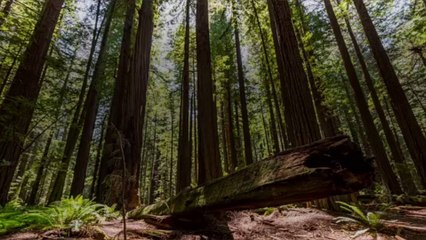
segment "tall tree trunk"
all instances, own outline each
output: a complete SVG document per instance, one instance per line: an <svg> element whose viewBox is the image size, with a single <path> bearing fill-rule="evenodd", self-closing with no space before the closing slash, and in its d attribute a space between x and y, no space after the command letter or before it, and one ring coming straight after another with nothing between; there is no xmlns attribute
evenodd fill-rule
<svg viewBox="0 0 426 240"><path fill-rule="evenodd" d="M197 0L196 23L196 41L198 84L198 128L199 142L198 159L199 163L198 182L201 185L221 176L222 172L218 143L217 120L217 112L215 103L213 97L213 87L211 58L208 9L208 0Z"/></svg>
<svg viewBox="0 0 426 240"><path fill-rule="evenodd" d="M194 140L194 128L195 118L194 120L195 109L194 104L195 98L194 94L191 94L190 103L190 112L189 135L189 145L191 165L190 173L192 181L191 180L191 184L195 178L197 172L196 170L194 171L196 164L194 157L195 154L193 152L194 147L193 145L195 141ZM195 92L194 88L193 91L194 92Z"/></svg>
<svg viewBox="0 0 426 240"><path fill-rule="evenodd" d="M62 196L64 189L67 172L71 161L71 158L78 140L80 134L81 128L84 122L85 118L84 118L86 110L87 110L84 103L85 99L86 90L88 82L93 59L95 52L99 34L97 29L99 20L100 8L100 3L98 0L98 5L95 23L95 27L93 31L91 48L88 61L86 67L82 85L79 95L74 113L70 124L68 129L68 133L61 161L61 165L59 167L59 174L57 174L53 183L53 188L48 199L48 203L60 200Z"/></svg>
<svg viewBox="0 0 426 240"><path fill-rule="evenodd" d="M380 102L379 97L375 88L373 80L368 70L368 68L361 51L349 21L347 18L345 18L346 26L352 42L359 62L363 73L366 84L371 94L371 97L382 126L382 127L396 166L395 167L400 177L402 187L405 192L411 195L414 195L418 193L412 177L409 170L406 165L400 145L398 145L395 139L386 117L385 113Z"/></svg>
<svg viewBox="0 0 426 240"><path fill-rule="evenodd" d="M37 170L36 178L32 186L31 192L27 202L28 205L34 205L36 204L37 194L41 185L41 181L46 169L48 161L48 157L51 144L53 139L54 131L51 131L47 140L46 143L41 160L40 161L40 165Z"/></svg>
<svg viewBox="0 0 426 240"><path fill-rule="evenodd" d="M344 118L348 126L349 131L352 139L357 145L360 145L359 139L354 125L352 121L352 119L349 114L349 109L351 108L344 108L342 112L344 116Z"/></svg>
<svg viewBox="0 0 426 240"><path fill-rule="evenodd" d="M105 78L105 72L107 52L107 45L109 37L110 28L116 3L116 0L112 0L109 4L110 4L106 18L105 26L98 57L94 71L93 76L87 95L84 106L85 110L83 112L84 116L81 116L84 120L76 161L74 169L74 173L72 181L70 195L75 197L83 193L85 181L91 146L92 137L96 122L96 118L98 110L100 97L99 92L102 86L102 82Z"/></svg>
<svg viewBox="0 0 426 240"><path fill-rule="evenodd" d="M269 82L267 79L268 77L264 76L264 86L266 94L266 101L269 112L269 116L270 116L269 120L270 126L269 124L270 129L270 133L272 141L273 154L277 154L280 150L279 149L279 141L277 133L278 131L276 124L276 122L273 105L271 97L272 95Z"/></svg>
<svg viewBox="0 0 426 240"><path fill-rule="evenodd" d="M16 175L18 178L23 176L25 173L25 171L27 167L28 161L28 157L22 157L22 160L20 162ZM25 155L24 153L23 155Z"/></svg>
<svg viewBox="0 0 426 240"><path fill-rule="evenodd" d="M117 134L117 128L120 124L120 118L122 115L121 103L122 105L126 84L128 81L129 73L129 69L131 65L131 50L132 36L136 6L136 0L126 0L127 9L124 24L123 37L122 37L120 54L117 74L111 106L110 112L103 150L99 171L98 182L96 190L96 200L103 203L107 202L106 195L110 190L109 184L106 178L114 171L115 165L115 153L113 152L116 148L118 139Z"/></svg>
<svg viewBox="0 0 426 240"><path fill-rule="evenodd" d="M265 141L266 149L269 156L272 152L269 141L269 135L267 129L268 128L265 118L265 114L263 108L261 110L262 116L261 114L262 118L263 127L265 138L264 137Z"/></svg>
<svg viewBox="0 0 426 240"><path fill-rule="evenodd" d="M233 114L232 111L232 96L230 79L228 76L228 79L226 83L226 95L225 93L226 99L225 101L226 105L225 107L226 111L225 115L226 117L226 123L227 121L225 132L226 132L228 147L228 151L229 167L228 169L230 173L234 172L238 164L236 148L234 132Z"/></svg>
<svg viewBox="0 0 426 240"><path fill-rule="evenodd" d="M50 146L54 136L54 132L52 129L47 141L39 167L37 171L35 182L33 183L33 187L30 195L28 200L28 204L33 205L36 203L37 195L46 168L48 164L48 157ZM73 53L71 61L69 70L64 80L64 82L59 93L59 98L56 103L56 109L54 113L54 119L58 119L61 113L66 94L69 81L73 72L75 62L77 55L78 48L76 48ZM42 76L43 79L47 72L47 66L45 66ZM55 127L57 123L53 122L53 127ZM53 52L51 48L49 55Z"/></svg>
<svg viewBox="0 0 426 240"><path fill-rule="evenodd" d="M363 0L353 0L355 6L360 17L361 22L372 51L373 55L376 60L379 70L388 92L392 103L392 107L412 158L417 171L424 186L426 183L426 138L422 133L421 128L414 114L394 69L372 21L364 4Z"/></svg>
<svg viewBox="0 0 426 240"><path fill-rule="evenodd" d="M155 195L157 176L156 170L157 160L158 156L157 155L158 150L157 147L157 124L158 120L156 112L154 118L153 135L152 150L151 163L151 167L150 165L151 170L150 174L149 183L150 183L148 195L148 204L152 204L155 200Z"/></svg>
<svg viewBox="0 0 426 240"><path fill-rule="evenodd" d="M371 147L368 140L365 132L365 128L364 128L360 117L356 107L355 104L355 100L353 96L351 93L349 85L348 85L346 80L343 76L343 74L342 73L341 78L341 79L346 96L348 100L348 103L349 107L353 114L355 121L358 135L361 140L362 145L367 155L371 155L372 153Z"/></svg>
<svg viewBox="0 0 426 240"><path fill-rule="evenodd" d="M170 149L170 156L169 171L169 175L167 178L169 181L169 192L170 198L172 194L173 182L173 175L174 171L173 171L174 151L174 140L175 136L174 117L175 113L174 109L173 94L170 94L170 108L171 126L171 130ZM187 161L191 162L190 156L189 154ZM191 168L187 169L189 173L190 173ZM164 191L166 191L166 188L164 188ZM188 113L189 115L189 111L188 109ZM188 127L187 130L189 130ZM166 180L162 181L165 182L165 181ZM189 98L188 101L189 103Z"/></svg>
<svg viewBox="0 0 426 240"><path fill-rule="evenodd" d="M93 198L95 193L96 186L99 169L100 162L102 150L103 143L106 125L107 124L106 121L107 116L106 115L102 122L100 136L97 148L96 154L94 167L92 181L90 191L90 198Z"/></svg>
<svg viewBox="0 0 426 240"><path fill-rule="evenodd" d="M331 109L326 105L325 101L325 97L322 91L319 86L321 83L321 79L317 76L314 75L313 68L316 64L315 60L311 60L312 56L314 56L314 50L311 48L310 50L306 50L302 37L308 28L305 18L305 13L302 5L300 1L296 0L295 2L297 10L299 15L301 26L300 31L296 30L296 35L299 41L300 47L302 52L302 56L305 63L306 70L308 79L312 94L320 126L324 137L331 137L339 134L338 123L339 125L339 119L335 115Z"/></svg>
<svg viewBox="0 0 426 240"><path fill-rule="evenodd" d="M271 1L267 1L268 5L268 10L270 18L270 22L273 40L274 42L274 47L278 69L278 73L280 81L280 82L284 82L285 80L285 76L283 58L281 57L280 46L279 38L278 36L276 23L271 4ZM282 139L284 146L285 149L289 149L290 147L287 131L283 123L283 120L280 119L280 128L282 135ZM279 115L281 118L281 112L279 109L278 111L280 115ZM277 106L277 110L281 107ZM288 116L283 116L286 117Z"/></svg>
<svg viewBox="0 0 426 240"><path fill-rule="evenodd" d="M306 99L312 99L309 89L307 77L303 67L303 62L299 50L296 36L295 35L291 17L291 12L289 4L287 0L268 0L272 9L272 15L276 24L277 35L279 38L280 47L279 45L280 54L277 55L282 58L282 62L284 67L284 77L280 78L281 82L281 91L285 108L286 122L289 138L293 146L303 145L312 142L321 138L319 126L316 120L313 102Z"/></svg>
<svg viewBox="0 0 426 240"><path fill-rule="evenodd" d="M225 109L225 105L222 101L221 106L220 112L221 116L221 131L223 155L224 169L227 173L229 170L229 163L228 144L228 140L226 132L227 126L226 126Z"/></svg>
<svg viewBox="0 0 426 240"><path fill-rule="evenodd" d="M193 152L192 152L194 160L194 182L198 183L199 162L198 159L198 145L199 147L198 140L198 115L196 109L198 108L197 101L197 87L196 66L195 52L194 50L193 64L192 62L193 77L192 75L193 80L192 107L193 115L192 113L193 129Z"/></svg>
<svg viewBox="0 0 426 240"><path fill-rule="evenodd" d="M320 90L317 86L318 85L317 81L318 81L314 75L311 64L310 60L311 54L308 54L305 48L300 32L296 30L296 35L299 41L299 43L306 69L308 79L318 118L319 123L324 137L331 137L337 135L339 131L336 125L336 119L334 115L327 105L326 107L324 100L324 96Z"/></svg>
<svg viewBox="0 0 426 240"><path fill-rule="evenodd" d="M150 145L150 140L148 136L149 131L150 127L149 122L150 124L150 119L148 115L149 113L148 111L145 120L145 124L144 126L145 128L143 140L142 155L142 159L145 159L144 160L141 165L141 198L143 202L141 203L146 203L148 192L146 189L146 182L148 169L149 161Z"/></svg>
<svg viewBox="0 0 426 240"><path fill-rule="evenodd" d="M344 64L353 91L358 108L361 114L361 118L367 135L378 165L380 174L386 186L392 194L401 194L402 192L398 182L397 177L393 171L386 153L384 146L377 129L374 124L374 121L368 107L368 105L353 64L339 25L332 6L330 0L324 0L326 8L330 21Z"/></svg>
<svg viewBox="0 0 426 240"><path fill-rule="evenodd" d="M278 95L276 89L275 84L272 78L270 76L269 79L269 83L271 87L272 92L272 99L274 103L275 113L276 113L279 130L277 133L278 136L280 141L281 141L280 150L284 148L286 144L285 143L284 135L286 131L285 132L285 128L283 120L281 113L279 100L278 99ZM268 75L272 76L272 72ZM269 70L272 70L270 67Z"/></svg>
<svg viewBox="0 0 426 240"><path fill-rule="evenodd" d="M15 56L13 58L12 62L7 71L3 79L3 81L0 86L0 99L3 94L3 92L6 88L8 82L14 68L15 68L17 62L18 62L21 52L22 48L22 44L17 51Z"/></svg>
<svg viewBox="0 0 426 240"><path fill-rule="evenodd" d="M255 2L251 0L251 3L256 20L257 25L261 39L263 54L265 59L266 69L268 76L268 80L265 82L265 86L268 93L267 96L269 102L271 97L273 98L275 106L275 110L277 114L279 126L283 126L280 112L279 107L278 101L273 79L271 66L267 47L264 33L262 29ZM280 147L278 134L279 132L276 126L277 121L275 119L273 107L272 102L269 106L271 115L271 133L273 142L274 154L280 152ZM272 87L272 92L270 91Z"/></svg>
<svg viewBox="0 0 426 240"><path fill-rule="evenodd" d="M55 27L58 21L64 0L47 0L45 4L43 12L36 26L23 58L18 68L9 90L3 102L0 107L0 116L2 116L0 123L0 131L2 134L0 141L0 158L3 162L0 166L0 205L6 204L8 197L8 193L13 175L17 165L27 131L33 115L34 107L38 97L42 83L40 77Z"/></svg>
<svg viewBox="0 0 426 240"><path fill-rule="evenodd" d="M176 193L178 193L187 187L191 185L191 165L192 161L191 156L190 145L190 136L189 134L190 130L188 125L189 123L189 103L190 78L189 65L190 43L190 0L187 0L186 5L185 31L184 56L184 63L182 77L183 75L181 90L181 98L180 119L179 132L178 155L177 167L176 180Z"/></svg>
<svg viewBox="0 0 426 240"><path fill-rule="evenodd" d="M101 164L101 171L107 171L105 175L100 174L99 180L102 189L100 200L108 204L118 203L119 207L123 207L127 209L133 209L140 205L139 192L139 184L140 170L143 121L146 109L146 97L148 84L150 65L152 37L154 24L153 21L153 0L144 0L139 13L139 23L135 43L133 63L131 64L130 73L127 77L126 81L119 95L123 97L120 103L121 115L117 126L112 122L112 139L104 144L113 143L112 145L106 146L111 152L104 156L108 163L107 169L104 170ZM126 181L120 183L113 180L124 172L126 176ZM122 201L121 192L126 196L125 202ZM115 107L111 106L112 115ZM110 185L114 182L115 186ZM117 188L121 190L117 192Z"/></svg>
<svg viewBox="0 0 426 240"><path fill-rule="evenodd" d="M239 105L238 98L236 97L234 97L233 107L234 115L234 121L236 132L236 143L237 157L238 165L241 166L246 166L244 159L243 161L244 156L242 152L243 146L242 147L241 134L240 118L239 109Z"/></svg>
<svg viewBox="0 0 426 240"><path fill-rule="evenodd" d="M247 104L246 92L245 81L243 66L242 59L240 42L239 23L239 17L238 10L235 6L236 2L233 2L233 6L234 18L233 16L234 24L234 34L236 50L237 67L239 90L239 96L241 107L241 112L244 142L244 150L245 164L248 165L253 163L253 158L251 138L250 129L250 123L248 115Z"/></svg>
<svg viewBox="0 0 426 240"><path fill-rule="evenodd" d="M145 0L139 12L139 24L138 31L136 35L135 50L133 69L131 78L133 85L127 90L134 95L127 96L125 104L128 107L126 113L127 117L121 120L127 120L127 122L122 122L121 126L123 130L124 136L129 142L124 151L125 152L127 171L129 171L129 179L125 187L125 193L127 197L127 201L126 205L129 210L135 208L140 204L139 193L140 163L141 165L141 150L143 131L143 126L146 110L146 104L147 92L150 68L151 50L154 25L154 11L153 0ZM134 89L133 94L130 90Z"/></svg>

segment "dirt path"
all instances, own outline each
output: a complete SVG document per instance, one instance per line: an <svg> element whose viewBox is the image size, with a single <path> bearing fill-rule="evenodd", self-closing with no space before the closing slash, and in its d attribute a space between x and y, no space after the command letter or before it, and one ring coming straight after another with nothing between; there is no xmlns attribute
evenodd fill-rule
<svg viewBox="0 0 426 240"><path fill-rule="evenodd" d="M335 216L325 212L315 209L303 208L293 208L283 211L276 210L268 215L262 215L251 211L235 212L229 212L222 216L209 217L208 223L205 228L194 231L161 230L152 225L148 224L143 221L128 221L128 239L169 239L192 240L201 240L205 239L214 240L225 240L229 239L240 240L282 240L334 240L351 240L355 232L361 228L358 227L337 225L334 220ZM400 240L404 239L411 240L413 239L426 240L426 208L416 208L398 207L400 208L391 209L391 213L386 221L388 234L379 234L377 239L382 240ZM0 239L17 240L44 239L101 239L101 235L97 234L92 234L92 238L87 236L79 238L60 238L56 236L54 232L48 234L27 232L7 236ZM122 239L122 224L119 220L98 225L98 227L107 237L103 239ZM371 234L365 234L355 239L358 240L371 240L375 239Z"/></svg>

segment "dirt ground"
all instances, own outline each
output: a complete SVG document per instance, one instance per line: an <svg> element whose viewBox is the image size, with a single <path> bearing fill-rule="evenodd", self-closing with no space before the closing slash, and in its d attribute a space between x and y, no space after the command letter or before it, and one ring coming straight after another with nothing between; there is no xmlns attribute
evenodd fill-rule
<svg viewBox="0 0 426 240"><path fill-rule="evenodd" d="M225 240L229 239L240 240L278 240L282 239L289 240L349 240L354 239L359 240L371 240L375 239L384 240L400 240L404 239L411 240L426 240L426 208L405 206L390 209L384 221L385 228L378 234L368 233L353 239L354 232L363 228L361 226L336 224L334 218L338 216L320 210L307 208L292 208L284 210L275 210L268 215L256 213L252 211L229 212L220 216L209 216L207 222L203 227L196 230L162 230L143 221L127 221L127 239L153 239L208 240ZM57 232L52 231L47 233L27 232L13 234L0 239L17 240L46 239L123 239L122 224L119 220L105 223L93 228L83 234L85 236L71 238L59 237Z"/></svg>

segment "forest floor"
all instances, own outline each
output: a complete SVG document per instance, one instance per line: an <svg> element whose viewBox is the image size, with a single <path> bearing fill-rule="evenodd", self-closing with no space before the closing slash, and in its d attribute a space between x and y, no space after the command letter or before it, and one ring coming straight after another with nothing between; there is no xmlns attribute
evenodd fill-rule
<svg viewBox="0 0 426 240"><path fill-rule="evenodd" d="M277 240L281 239L294 240L313 240L317 239L332 240L348 240L352 239L361 240L378 239L382 240L393 239L400 240L404 239L411 240L426 240L426 207L399 206L388 209L383 219L384 227L379 233L366 233L354 239L354 234L363 227L356 224L336 224L335 217L340 215L309 208L297 208L275 209L267 214L260 214L252 211L228 212L220 216L209 216L206 227L195 230L161 230L154 226L143 221L127 220L127 239L169 239L192 240L214 239L221 240L231 239L240 240ZM1 237L0 239L17 240L46 239L123 239L122 231L123 223L118 220L101 224L87 232L83 236L70 238L59 237L57 231L41 232L23 232Z"/></svg>

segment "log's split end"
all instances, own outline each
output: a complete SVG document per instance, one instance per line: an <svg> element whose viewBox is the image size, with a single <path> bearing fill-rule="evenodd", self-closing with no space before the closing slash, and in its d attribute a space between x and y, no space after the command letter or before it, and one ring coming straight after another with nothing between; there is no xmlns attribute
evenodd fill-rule
<svg viewBox="0 0 426 240"><path fill-rule="evenodd" d="M309 201L332 196L352 193L367 187L373 182L374 172L371 159L365 158L359 147L346 136L339 136L326 139L317 142L280 153L270 158L257 162L231 174L199 187L185 190L173 198L166 201L157 203L135 211L144 214L167 215L177 215L181 216L208 211L237 210L277 206L291 203Z"/></svg>

